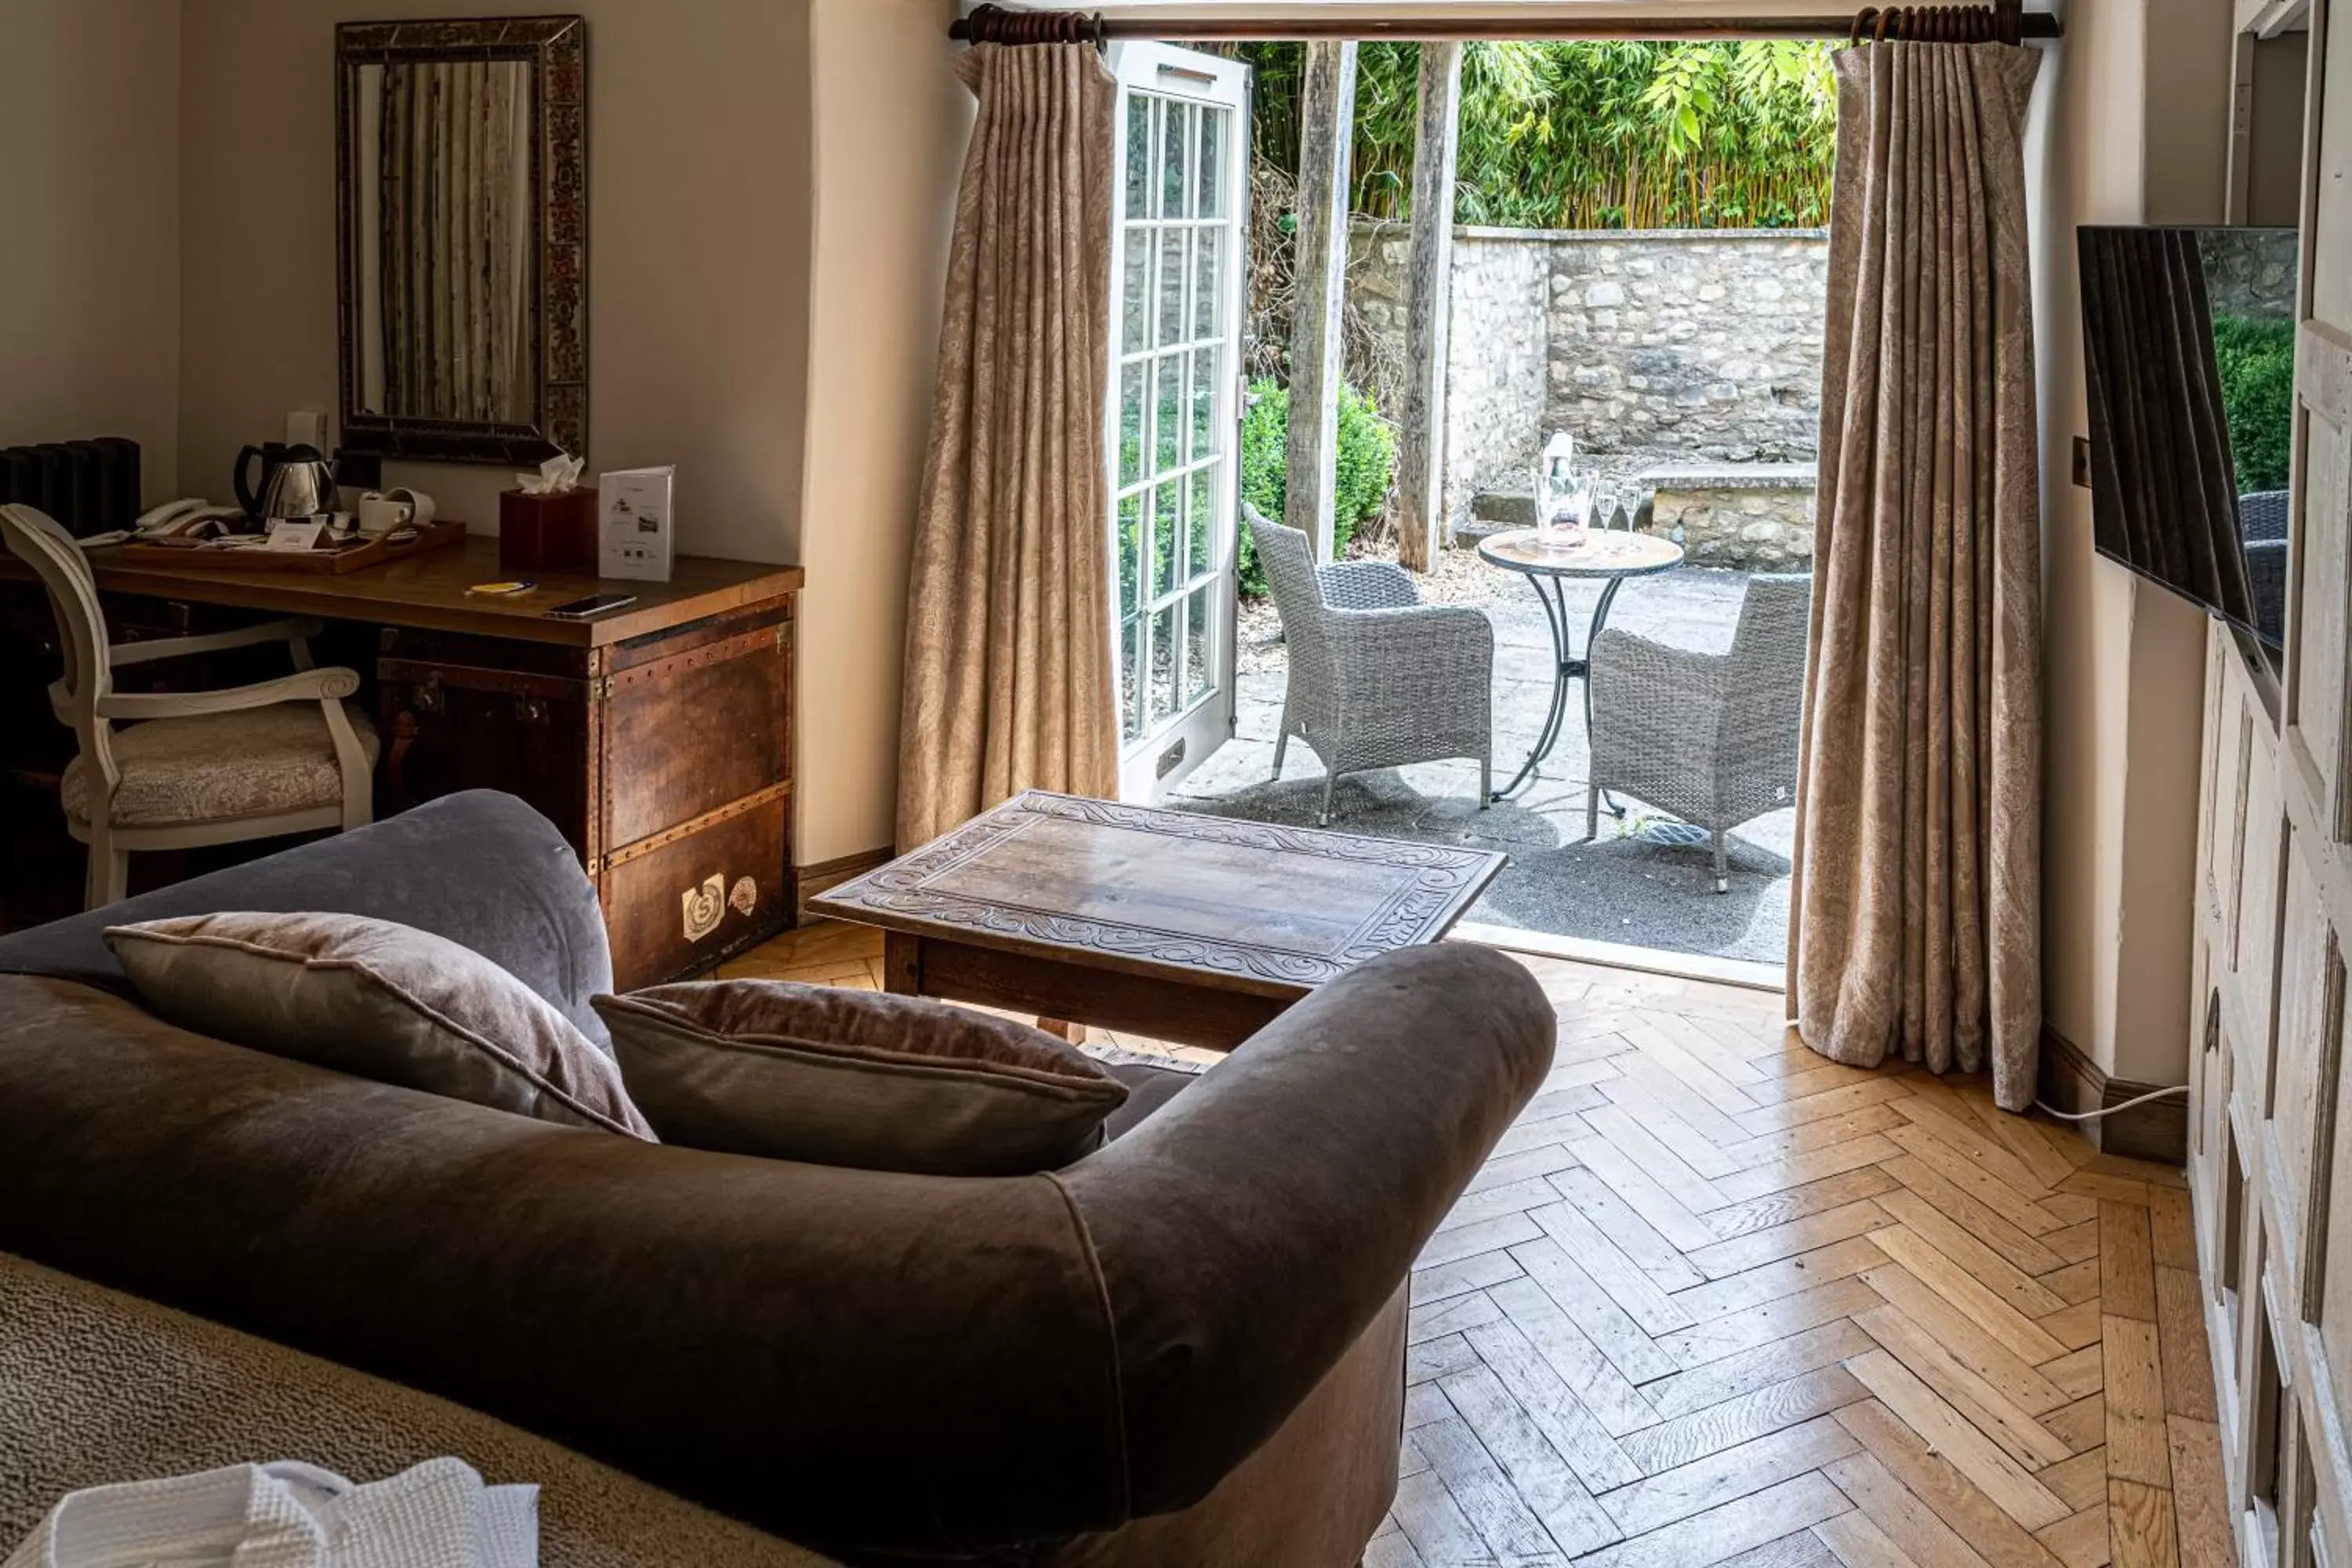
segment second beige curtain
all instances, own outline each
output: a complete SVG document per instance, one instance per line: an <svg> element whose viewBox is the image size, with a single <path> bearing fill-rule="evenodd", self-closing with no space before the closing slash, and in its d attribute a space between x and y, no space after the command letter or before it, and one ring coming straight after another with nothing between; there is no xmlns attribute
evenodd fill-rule
<svg viewBox="0 0 2352 1568"><path fill-rule="evenodd" d="M2039 56L2009 44L1878 43L1837 56L1841 122L1832 210L1814 589L1800 777L1788 984L1793 1017L1807 1045L1838 1062L1871 1067L1894 1053L1939 1070L1991 1068L1998 1102L2021 1110L2033 1099L2040 1024L2041 626L2037 427L2021 129Z"/></svg>
<svg viewBox="0 0 2352 1568"><path fill-rule="evenodd" d="M1117 795L1117 734L1108 600L1109 552L1105 461L1115 82L1091 45L976 46L957 66L978 100L978 118L964 170L951 251L932 426L910 581L898 814L898 847L909 850L1026 787L1103 796Z"/></svg>

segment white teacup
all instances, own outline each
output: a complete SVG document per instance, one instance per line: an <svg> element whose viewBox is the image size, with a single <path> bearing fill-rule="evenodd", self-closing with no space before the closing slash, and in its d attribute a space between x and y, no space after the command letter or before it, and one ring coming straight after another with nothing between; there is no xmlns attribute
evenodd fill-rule
<svg viewBox="0 0 2352 1568"><path fill-rule="evenodd" d="M366 536L379 537L409 521L413 513L412 504L402 500L394 500L375 492L368 492L359 501L358 523L360 531Z"/></svg>
<svg viewBox="0 0 2352 1568"><path fill-rule="evenodd" d="M437 508L430 496L404 486L385 491L368 491L361 498L359 513L361 532L377 537L404 524L413 523L421 529L433 521Z"/></svg>

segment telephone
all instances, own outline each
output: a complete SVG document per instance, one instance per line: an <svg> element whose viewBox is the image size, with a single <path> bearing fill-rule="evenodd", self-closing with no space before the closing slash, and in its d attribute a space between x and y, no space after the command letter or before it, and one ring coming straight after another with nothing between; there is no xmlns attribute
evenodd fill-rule
<svg viewBox="0 0 2352 1568"><path fill-rule="evenodd" d="M187 498L154 509L138 517L133 531L142 541L180 537L198 539L232 531L221 525L227 521L245 516L242 507L216 506L200 498Z"/></svg>
<svg viewBox="0 0 2352 1568"><path fill-rule="evenodd" d="M174 543L193 547L214 541L231 532L230 520L242 520L246 514L240 507L217 507L199 498L188 498L161 506L139 517L132 530L118 530L80 538L74 542L84 552L131 542Z"/></svg>

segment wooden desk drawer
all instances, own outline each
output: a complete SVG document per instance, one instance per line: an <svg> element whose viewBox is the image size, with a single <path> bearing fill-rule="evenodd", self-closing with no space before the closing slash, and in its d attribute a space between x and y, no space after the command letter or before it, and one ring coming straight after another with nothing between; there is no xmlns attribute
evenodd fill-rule
<svg viewBox="0 0 2352 1568"><path fill-rule="evenodd" d="M707 817L646 839L607 858L598 881L612 945L616 984L625 991L698 972L761 942L793 922L797 901L790 854L790 786L780 784Z"/></svg>
<svg viewBox="0 0 2352 1568"><path fill-rule="evenodd" d="M600 684L606 855L784 783L790 776L793 624L783 608L772 606L721 617L677 637L615 649ZM630 766L608 765L625 757Z"/></svg>

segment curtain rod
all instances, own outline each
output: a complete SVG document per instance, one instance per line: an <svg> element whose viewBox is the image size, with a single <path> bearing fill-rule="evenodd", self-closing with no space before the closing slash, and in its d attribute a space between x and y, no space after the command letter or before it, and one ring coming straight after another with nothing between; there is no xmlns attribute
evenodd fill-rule
<svg viewBox="0 0 2352 1568"><path fill-rule="evenodd" d="M1096 41L1218 42L1344 40L1389 41L1503 40L1598 38L1665 41L1697 38L1856 38L1865 35L1922 37L1916 26L1946 13L1976 7L1915 7L1843 15L1719 17L1651 15L1597 18L1496 15L1409 18L1308 17L1277 20L1192 17L1153 19L1062 12L1012 12L990 4L950 25L950 37L971 42L977 22L983 36L1003 42ZM2024 11L2018 18L2020 38L2052 39L2063 36L2059 18L2050 12Z"/></svg>

